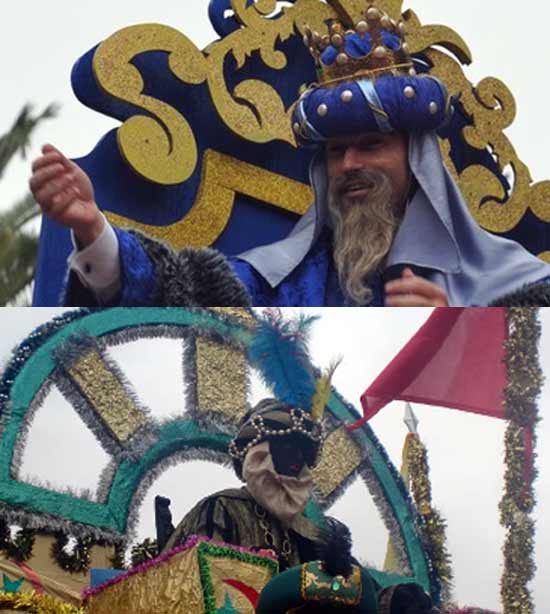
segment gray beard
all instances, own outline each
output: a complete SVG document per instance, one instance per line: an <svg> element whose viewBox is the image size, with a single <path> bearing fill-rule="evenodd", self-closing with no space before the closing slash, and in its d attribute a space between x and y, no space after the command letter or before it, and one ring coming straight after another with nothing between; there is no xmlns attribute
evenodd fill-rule
<svg viewBox="0 0 550 614"><path fill-rule="evenodd" d="M372 302L373 294L368 284L368 279L374 272L382 270L396 233L404 214L404 207L395 205L393 198L393 190L390 180L385 174L365 171L358 171L341 178L335 185L329 194L329 211L334 227L333 255L341 288L347 298L357 305L367 305ZM354 178L373 183L375 187L370 192L367 198L351 199L341 195L341 186Z"/></svg>
<svg viewBox="0 0 550 614"><path fill-rule="evenodd" d="M304 467L298 477L283 476L276 473L270 451L269 443L265 441L251 448L246 455L243 465L243 476L246 482L246 487L256 502L278 519L286 526L290 526L295 518L302 513L311 495L313 481L309 468Z"/></svg>

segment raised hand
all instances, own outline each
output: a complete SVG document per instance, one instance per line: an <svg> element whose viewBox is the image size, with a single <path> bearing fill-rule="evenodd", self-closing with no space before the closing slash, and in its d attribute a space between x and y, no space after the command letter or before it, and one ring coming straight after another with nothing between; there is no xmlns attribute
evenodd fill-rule
<svg viewBox="0 0 550 614"><path fill-rule="evenodd" d="M52 219L72 229L79 243L84 247L91 244L100 236L105 224L105 220L95 202L93 186L87 174L77 165L64 156L60 151L51 145L45 145L42 149L42 156L33 162L32 169L32 176L29 183L32 192L43 213Z"/></svg>
<svg viewBox="0 0 550 614"><path fill-rule="evenodd" d="M386 296L386 306L395 307L409 307L422 306L445 307L449 306L447 294L444 290L435 284L421 277L415 275L410 268L406 268L403 272L401 279L392 281L386 284L385 288Z"/></svg>

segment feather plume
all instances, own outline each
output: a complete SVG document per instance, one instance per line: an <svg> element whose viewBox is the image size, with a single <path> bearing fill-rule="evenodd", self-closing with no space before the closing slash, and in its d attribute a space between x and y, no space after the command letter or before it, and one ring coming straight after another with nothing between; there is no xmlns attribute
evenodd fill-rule
<svg viewBox="0 0 550 614"><path fill-rule="evenodd" d="M315 391L315 384L307 347L311 326L319 317L301 314L298 318L291 320L285 320L280 310L267 310L262 318L258 320L254 339L249 349L249 359L259 370L266 385L271 388L278 399L292 405L298 406L306 410L310 410L313 395Z"/></svg>
<svg viewBox="0 0 550 614"><path fill-rule="evenodd" d="M349 528L341 522L331 517L326 517L325 522L325 526L319 529L319 540L317 543L317 555L323 563L324 569L327 574L333 577L340 575L346 578L351 575L353 568L354 560L352 554L352 540Z"/></svg>
<svg viewBox="0 0 550 614"><path fill-rule="evenodd" d="M330 398L331 392L331 381L335 371L342 361L342 357L340 357L331 363L322 376L317 381L314 395L312 401L312 406L311 415L313 420L318 422L322 420L324 413L325 407Z"/></svg>

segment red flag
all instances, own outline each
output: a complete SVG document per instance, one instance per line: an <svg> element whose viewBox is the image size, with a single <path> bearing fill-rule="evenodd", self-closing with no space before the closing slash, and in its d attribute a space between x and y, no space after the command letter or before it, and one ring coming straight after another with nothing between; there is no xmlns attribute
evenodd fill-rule
<svg viewBox="0 0 550 614"><path fill-rule="evenodd" d="M347 428L352 431L363 425L391 400L403 400L452 408L504 419L504 390L507 382L504 343L508 336L505 308L437 308L427 321L361 396L364 418Z"/></svg>

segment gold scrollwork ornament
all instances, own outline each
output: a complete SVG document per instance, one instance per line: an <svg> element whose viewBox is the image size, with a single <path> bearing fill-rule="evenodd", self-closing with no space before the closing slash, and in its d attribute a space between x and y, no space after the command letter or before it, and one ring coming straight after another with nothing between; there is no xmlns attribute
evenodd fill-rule
<svg viewBox="0 0 550 614"><path fill-rule="evenodd" d="M170 52L169 65L174 76L185 83L198 84L207 83L214 107L226 126L243 139L256 143L278 140L295 145L290 119L292 108L286 108L279 93L270 85L258 79L246 79L229 92L224 71L228 58L234 57L238 71L254 52L259 53L267 67L277 70L285 69L289 60L275 45L293 35L303 35L306 23L312 30L322 32L329 19L346 14L350 20L357 19L366 6L365 0L297 0L292 6L282 8L278 19L267 18L278 8L275 0L258 0L247 8L245 0L232 0L231 6L241 27L224 38L213 43L202 52L184 35L169 27L151 24L127 28L107 39L99 48L94 57L94 70L98 83L109 94L143 109L148 114L130 117L119 130L118 139L121 152L132 168L145 178L163 185L182 183L194 172L197 164L197 147L192 129L183 115L162 101L143 95L143 78L131 61L136 55L150 50ZM529 209L543 222L550 222L550 181L533 184L528 168L519 158L504 131L514 120L516 111L513 96L502 82L493 78L484 79L475 87L467 80L461 65L471 63L471 52L460 36L448 27L437 25L422 25L414 12L408 9L402 16L402 0L380 0L377 5L395 19L402 17L406 24L411 53L424 52L433 64L432 73L446 83L451 94L459 97L466 113L472 118L474 125L464 129L464 140L471 146L490 151L502 172L508 169L513 175L513 188L507 193L495 174L483 166L471 166L458 175L448 155L448 143L442 142L443 155L449 168L456 178L472 214L483 228L500 233L511 231ZM143 230L155 236L160 235L174 245L208 245L215 241L228 222L231 206L222 206L209 202L205 210L204 193L212 189L202 185L197 202L183 222L193 222L195 241L189 241L190 230L183 231L180 223L152 232L153 227L143 226ZM202 227L205 219L216 221ZM445 48L450 54L437 50L436 46ZM126 226L135 224L126 219ZM295 209L302 212L302 204ZM114 221L125 222L115 216Z"/></svg>
<svg viewBox="0 0 550 614"><path fill-rule="evenodd" d="M465 75L462 65L471 63L471 53L460 37L451 30L442 26L422 26L414 11L410 10L403 15L407 25L409 44L413 53L424 52L433 66L430 73L439 78L447 85L450 95L459 98L467 115L472 119L473 125L464 128L463 137L467 144L478 149L486 149L491 152L501 172L508 168L513 174L513 187L508 194L496 175L482 165L472 165L459 174L450 159L448 142L441 142L446 165L454 176L476 221L484 228L492 232L503 233L510 231L518 224L529 208L541 221L550 222L550 181L533 184L529 169L519 158L514 148L504 132L514 121L516 114L516 106L514 98L508 87L500 80L490 77L483 79L475 88ZM446 47L457 59L435 48L436 45Z"/></svg>

